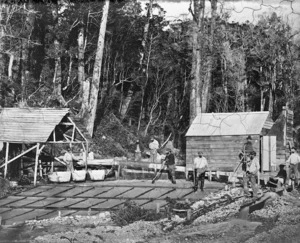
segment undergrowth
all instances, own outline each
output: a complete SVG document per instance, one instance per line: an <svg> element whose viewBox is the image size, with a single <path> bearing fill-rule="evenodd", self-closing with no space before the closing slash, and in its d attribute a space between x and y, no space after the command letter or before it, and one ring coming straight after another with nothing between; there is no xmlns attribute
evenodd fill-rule
<svg viewBox="0 0 300 243"><path fill-rule="evenodd" d="M1 177L0 178L0 198L6 197L11 191L10 182L8 180Z"/></svg>
<svg viewBox="0 0 300 243"><path fill-rule="evenodd" d="M165 217L166 216L162 213L157 213L153 210L148 210L143 208L138 205L133 201L128 200L120 207L119 207L117 211L112 214L112 218L115 223L120 226L124 226L134 222L142 220L147 221L155 221Z"/></svg>

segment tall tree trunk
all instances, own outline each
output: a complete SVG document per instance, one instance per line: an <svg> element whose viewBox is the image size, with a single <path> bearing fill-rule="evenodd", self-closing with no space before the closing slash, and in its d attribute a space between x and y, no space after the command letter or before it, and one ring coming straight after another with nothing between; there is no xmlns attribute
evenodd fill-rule
<svg viewBox="0 0 300 243"><path fill-rule="evenodd" d="M86 117L86 125L87 129L91 136L93 135L94 124L96 116L97 105L98 101L98 96L100 83L101 71L103 55L106 28L108 15L110 0L105 0L105 2L103 8L102 18L100 26L97 48L96 56L94 65L93 76L91 86L90 99L88 112L85 117Z"/></svg>
<svg viewBox="0 0 300 243"><path fill-rule="evenodd" d="M83 91L83 83L85 79L84 61L85 45L85 41L84 28L83 23L79 31L77 40L78 46L78 82L80 85L80 92L82 95Z"/></svg>
<svg viewBox="0 0 300 243"><path fill-rule="evenodd" d="M5 80L5 53L4 55L5 47L5 37L4 39L5 33L5 16L4 11L5 13L6 4L4 3L0 3L0 81L1 79L0 88L0 107L4 107L5 105L5 89L3 80Z"/></svg>
<svg viewBox="0 0 300 243"><path fill-rule="evenodd" d="M61 44L57 37L55 35L54 37L54 43L55 63L55 70L53 80L53 89L52 94L49 98L48 101L50 100L54 100L59 102L62 106L66 106L67 104L63 96L62 95L62 80L61 59ZM61 5L58 3L59 4L55 4L52 11L53 19L56 24L55 25L55 29L59 29L59 23L60 21L58 15L58 7Z"/></svg>
<svg viewBox="0 0 300 243"><path fill-rule="evenodd" d="M193 45L192 56L191 84L190 97L190 125L196 116L201 113L201 98L200 94L202 78L201 70L202 58L202 43L203 43L201 34L203 34L203 21L205 5L205 0L194 0L194 15L193 30L192 41Z"/></svg>
<svg viewBox="0 0 300 243"><path fill-rule="evenodd" d="M30 62L29 58L30 52L30 42L35 20L35 15L33 12L34 8L33 1L29 0L27 4L25 4L26 17L25 24L25 29L27 36L28 34L27 40L22 40L22 48L20 64L21 68L21 82L22 90L21 92L22 102L26 102L26 89L28 81L30 74L30 67L29 62Z"/></svg>
<svg viewBox="0 0 300 243"><path fill-rule="evenodd" d="M275 98L274 96L275 92L276 75L276 59L273 63L273 71L270 67L270 81L271 79L269 90L269 113L271 118L273 118L274 106Z"/></svg>
<svg viewBox="0 0 300 243"><path fill-rule="evenodd" d="M201 111L206 113L209 107L210 92L212 80L213 63L214 41L214 36L215 26L216 16L217 4L217 0L211 0L211 23L209 41L209 53L207 57L207 67L203 82L201 100Z"/></svg>
<svg viewBox="0 0 300 243"><path fill-rule="evenodd" d="M227 68L226 61L226 59L224 58L222 58L221 61L222 64L221 71L222 84L224 92L225 97L224 98L223 112L228 112L228 96L229 98L228 91L228 81L226 76L225 76Z"/></svg>
<svg viewBox="0 0 300 243"><path fill-rule="evenodd" d="M78 81L80 85L80 92L81 108L79 114L78 114L80 118L83 118L84 116L88 111L89 104L90 86L91 78L89 78L85 79L84 55L85 53L85 35L84 26L82 25L79 31L77 42L78 44Z"/></svg>

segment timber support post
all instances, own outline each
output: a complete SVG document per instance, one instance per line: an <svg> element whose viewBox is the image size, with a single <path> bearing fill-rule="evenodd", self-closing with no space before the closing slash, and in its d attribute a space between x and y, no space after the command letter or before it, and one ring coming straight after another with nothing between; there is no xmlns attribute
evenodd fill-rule
<svg viewBox="0 0 300 243"><path fill-rule="evenodd" d="M9 148L9 144L10 143L6 142L6 153L5 162L4 177L5 179L7 176L7 172L8 162Z"/></svg>
<svg viewBox="0 0 300 243"><path fill-rule="evenodd" d="M35 164L34 179L34 186L36 186L37 180L37 175L38 165L39 151L40 153L39 149L40 143L37 143L36 151Z"/></svg>

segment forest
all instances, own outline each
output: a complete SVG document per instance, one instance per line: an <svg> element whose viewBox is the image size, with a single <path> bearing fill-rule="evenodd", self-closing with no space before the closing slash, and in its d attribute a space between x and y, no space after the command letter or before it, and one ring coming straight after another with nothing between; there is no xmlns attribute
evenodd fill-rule
<svg viewBox="0 0 300 243"><path fill-rule="evenodd" d="M35 2L31 0L23 2L15 1L15 3L0 2L0 107L49 107L53 108L68 107L73 114L80 118L93 138L93 149L103 156L128 156L133 153L136 147L136 140L140 141L142 151L146 146L152 134L162 143L171 134L174 146L184 154L185 148L185 135L190 124L198 114L208 112L230 112L269 111L273 120L277 118L283 106L287 106L294 111L295 144L299 144L300 136L296 128L300 125L299 106L299 82L300 78L299 43L290 26L275 13L270 16L262 16L257 23L229 23L230 12L221 11L222 6L218 0L191 0L190 11L193 19L166 21L164 9L153 0L148 1L145 8L137 0L71 1L64 0ZM207 8L211 9L210 15L205 14Z"/></svg>

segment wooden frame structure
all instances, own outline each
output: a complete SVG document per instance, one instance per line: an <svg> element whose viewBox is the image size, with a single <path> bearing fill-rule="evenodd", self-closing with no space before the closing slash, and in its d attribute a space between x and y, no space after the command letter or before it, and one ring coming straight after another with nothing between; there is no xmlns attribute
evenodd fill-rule
<svg viewBox="0 0 300 243"><path fill-rule="evenodd" d="M49 144L68 144L72 147L75 144L81 144L84 151L87 153L91 139L87 131L81 131L78 127L78 123L74 122L70 116L69 109L30 108L5 108L0 110L0 141L6 144L5 159L5 164L0 165L0 169L4 167L4 178L7 178L8 164L23 156L29 152L35 150L34 183L36 187L37 179L39 157L43 149ZM12 158L9 158L10 146L11 143L22 144L22 149L26 143L31 147ZM72 129L71 136L67 134L71 128ZM54 159L62 163L58 158L54 157ZM87 169L87 163L85 163L85 169Z"/></svg>

